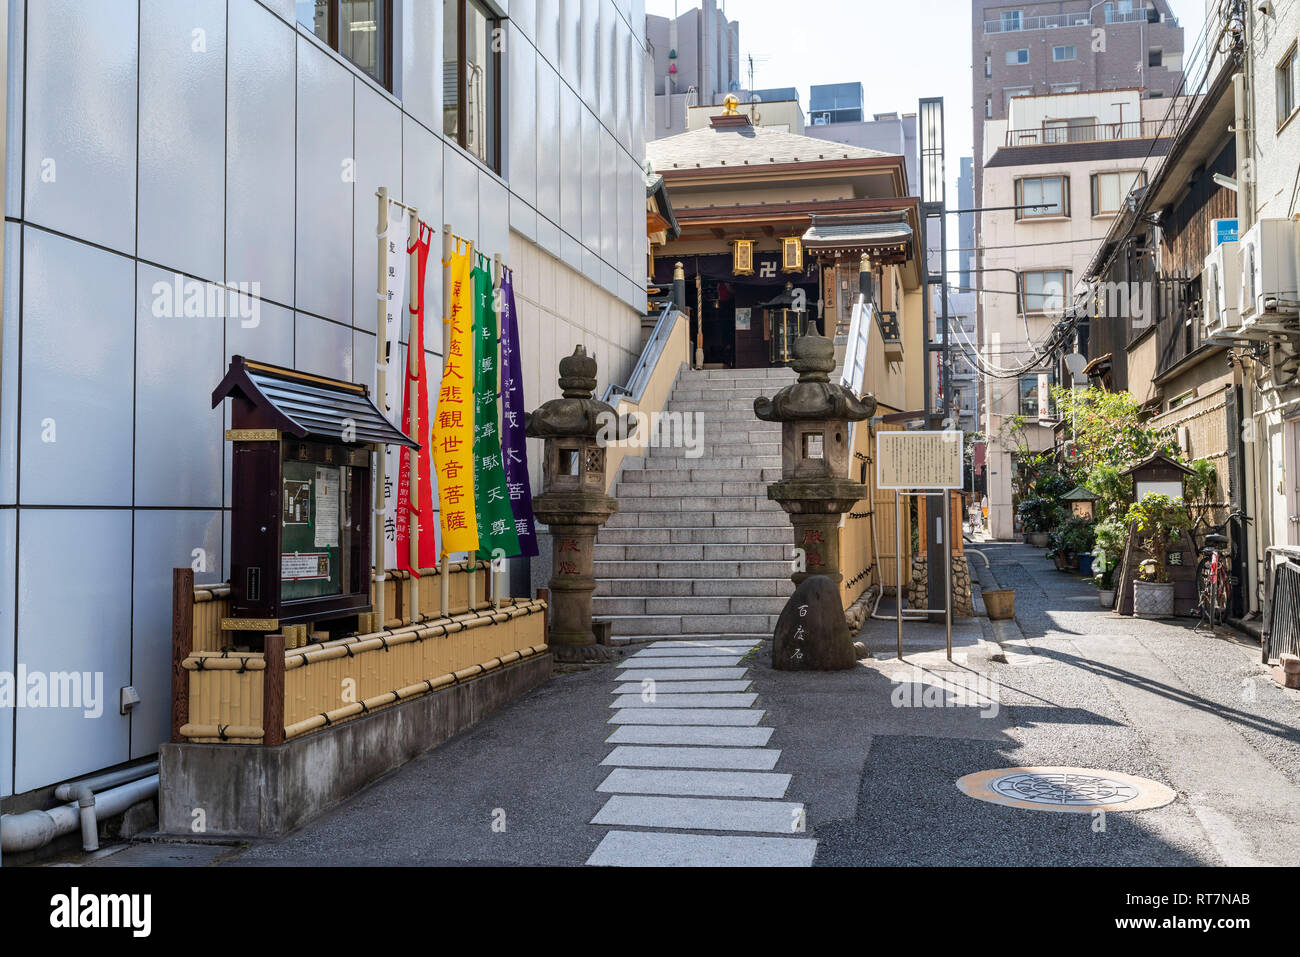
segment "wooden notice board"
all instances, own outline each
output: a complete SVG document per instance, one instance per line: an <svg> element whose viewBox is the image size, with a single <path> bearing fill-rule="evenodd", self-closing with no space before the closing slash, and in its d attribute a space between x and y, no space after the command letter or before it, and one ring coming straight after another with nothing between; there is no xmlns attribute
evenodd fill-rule
<svg viewBox="0 0 1300 957"><path fill-rule="evenodd" d="M894 490L959 489L964 487L963 463L964 459L964 436L960 430L932 431L905 431L879 432L876 452L877 488Z"/></svg>

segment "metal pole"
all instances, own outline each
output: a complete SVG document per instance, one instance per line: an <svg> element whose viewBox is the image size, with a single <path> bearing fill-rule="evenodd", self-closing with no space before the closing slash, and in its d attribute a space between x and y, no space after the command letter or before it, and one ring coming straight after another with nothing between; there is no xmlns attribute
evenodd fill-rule
<svg viewBox="0 0 1300 957"><path fill-rule="evenodd" d="M387 235L389 227L389 204L387 187L378 189L378 215L377 234L378 238L377 281L376 388L374 399L382 407L385 401L386 387L385 347L386 343L387 276ZM382 445L375 445L376 460L373 511L375 521L373 526L374 542L372 581L375 592L372 604L376 620L375 631L382 631L386 627L385 588L386 577L384 537L384 493L386 461L386 448Z"/></svg>
<svg viewBox="0 0 1300 957"><path fill-rule="evenodd" d="M900 492L895 490L896 551L896 598L897 620L897 659L902 661L902 629L903 623L902 604L903 600L902 581L902 522L900 502Z"/></svg>
<svg viewBox="0 0 1300 957"><path fill-rule="evenodd" d="M945 554L944 571L946 604L945 605L947 661L952 661L952 621L953 613L951 580L952 558L952 543L945 541ZM952 491L945 489L944 494L944 520L945 534L951 536L952 532L951 509Z"/></svg>

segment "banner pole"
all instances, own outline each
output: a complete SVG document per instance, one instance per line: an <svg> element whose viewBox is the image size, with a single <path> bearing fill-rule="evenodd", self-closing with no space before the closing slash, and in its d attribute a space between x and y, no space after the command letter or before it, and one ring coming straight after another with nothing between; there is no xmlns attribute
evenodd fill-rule
<svg viewBox="0 0 1300 957"><path fill-rule="evenodd" d="M387 299L387 236L389 221L389 202L387 186L378 189L378 213L377 236L378 250L377 273L376 382L375 401L382 403L386 392L384 353L386 338L385 330ZM385 446L375 445L376 460L373 512L376 520L374 524L374 550L372 580L375 591L373 602L375 621L375 631L383 631L386 625L386 614L384 589L386 580L384 554L384 522Z"/></svg>
<svg viewBox="0 0 1300 957"><path fill-rule="evenodd" d="M450 315L451 301L450 265L454 247L451 225L444 223L443 228L442 253L443 283L443 324L442 353L444 368L447 362L450 343L450 324L448 319ZM450 583L449 554L444 550L440 556L440 615L445 618L451 617L450 606Z"/></svg>
<svg viewBox="0 0 1300 957"><path fill-rule="evenodd" d="M500 252L493 255L492 277L493 299L493 307L497 317L498 339L496 346L499 355L501 306L502 260ZM492 597L495 610L500 611L505 559L500 560L500 568L496 567L498 561L494 557L490 566ZM494 402L493 410L497 436L501 434L500 406L498 402ZM498 369L498 390L504 381L505 371Z"/></svg>
<svg viewBox="0 0 1300 957"><path fill-rule="evenodd" d="M423 620L419 599L419 551L420 457L426 444L420 442L420 393L422 382L419 377L420 362L423 345L423 329L418 328L421 305L421 278L419 274L420 228L418 209L408 206L409 283L407 393L410 398L409 405L408 437L421 447L408 450L408 506L416 511L408 515L408 560L412 573L409 579L410 619L412 623ZM410 238L415 236L415 243L411 244Z"/></svg>

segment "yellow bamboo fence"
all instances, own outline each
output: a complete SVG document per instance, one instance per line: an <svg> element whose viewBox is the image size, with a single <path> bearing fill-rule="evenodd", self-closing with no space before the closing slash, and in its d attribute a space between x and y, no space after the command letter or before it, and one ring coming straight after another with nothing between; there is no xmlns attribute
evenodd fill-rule
<svg viewBox="0 0 1300 957"><path fill-rule="evenodd" d="M305 626L284 627L281 634L266 635L264 651L239 650L231 644L232 633L221 631L220 620L229 615L229 585L194 586L191 569L175 569L173 583L173 646L172 741L275 744L464 682L546 651L546 592L534 599L484 598L469 606L476 579L487 583L492 577L483 563L452 565L446 614L442 608L439 579L433 570L422 571L422 580L432 586L420 589L420 616L411 617L405 573L388 571L386 608L399 610L382 630L337 639L307 641Z"/></svg>
<svg viewBox="0 0 1300 957"><path fill-rule="evenodd" d="M867 485L868 494L845 515L840 538L841 599L846 609L874 584L892 591L895 585L896 522L893 491L876 489L875 460L876 437L879 432L900 430L905 427L899 423L881 422L873 426L863 421L854 429L849 478ZM910 581L912 550L910 529L905 527L903 539L904 586Z"/></svg>

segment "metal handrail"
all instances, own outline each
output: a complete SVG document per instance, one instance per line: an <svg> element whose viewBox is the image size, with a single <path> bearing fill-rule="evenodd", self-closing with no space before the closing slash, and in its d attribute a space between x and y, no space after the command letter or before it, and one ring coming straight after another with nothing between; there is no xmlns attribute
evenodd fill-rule
<svg viewBox="0 0 1300 957"><path fill-rule="evenodd" d="M1069 13L1009 20L984 20L984 31L985 35L1079 26L1091 26L1095 22L1089 13ZM1125 13L1116 11L1109 13L1103 18L1105 25L1140 22L1151 22L1149 11L1144 8ZM1175 18L1170 17L1161 21L1176 27L1177 23Z"/></svg>
<svg viewBox="0 0 1300 957"><path fill-rule="evenodd" d="M1072 144L1142 139L1157 139L1162 137L1162 128L1169 128L1164 137L1172 136L1178 124L1168 123L1163 119L1149 119L1070 126L1042 126L1035 128L1008 130L1005 135L1006 147Z"/></svg>
<svg viewBox="0 0 1300 957"><path fill-rule="evenodd" d="M666 343L668 332L672 328L674 316L680 311L670 302L662 311L653 329L644 349L625 386L610 383L603 396L603 401L610 404L617 396L627 396L633 401L639 401L649 380L649 372L657 361Z"/></svg>

